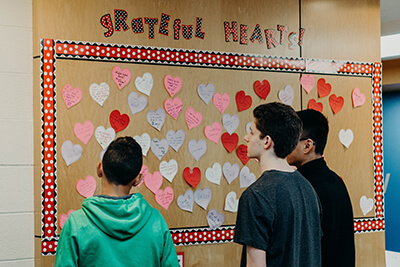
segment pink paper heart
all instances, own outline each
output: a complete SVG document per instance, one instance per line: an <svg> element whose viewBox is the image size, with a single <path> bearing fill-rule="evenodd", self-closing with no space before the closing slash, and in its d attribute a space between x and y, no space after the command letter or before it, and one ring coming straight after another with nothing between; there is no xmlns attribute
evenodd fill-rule
<svg viewBox="0 0 400 267"><path fill-rule="evenodd" d="M148 168L146 165L142 165L142 167L140 173L141 175L142 173L143 177L139 184L137 186L138 188L144 183L145 179L149 173Z"/></svg>
<svg viewBox="0 0 400 267"><path fill-rule="evenodd" d="M67 108L69 109L71 107L77 104L81 101L82 97L82 92L79 87L74 88L69 84L65 84L62 90L62 96Z"/></svg>
<svg viewBox="0 0 400 267"><path fill-rule="evenodd" d="M352 97L353 107L355 107L362 106L365 102L366 98L364 94L359 91L361 90L357 87L353 89L352 93Z"/></svg>
<svg viewBox="0 0 400 267"><path fill-rule="evenodd" d="M215 107L219 110L222 115L223 113L229 105L230 101L230 98L228 94L226 93L225 93L222 95L218 94L220 93L215 93L213 97L213 102Z"/></svg>
<svg viewBox="0 0 400 267"><path fill-rule="evenodd" d="M185 114L185 119L189 130L197 126L201 123L202 119L202 114L199 112L195 112L193 108L191 107L190 107L186 109Z"/></svg>
<svg viewBox="0 0 400 267"><path fill-rule="evenodd" d="M213 126L206 126L204 130L205 136L211 141L217 144L218 144L220 138L222 133L222 129L221 125L217 122L215 122L211 125Z"/></svg>
<svg viewBox="0 0 400 267"><path fill-rule="evenodd" d="M126 68L127 69L120 70L122 69L118 66L114 66L112 70L112 77L114 81L119 89L120 90L124 87L129 83L131 78L131 74L130 70Z"/></svg>
<svg viewBox="0 0 400 267"><path fill-rule="evenodd" d="M87 176L83 181L83 179L79 179L76 183L76 189L78 193L82 196L86 198L93 196L94 193L96 189L96 182L95 178L91 176Z"/></svg>
<svg viewBox="0 0 400 267"><path fill-rule="evenodd" d="M145 178L144 182L147 188L155 194L161 186L163 181L163 180L162 176L160 172L154 172L153 174L149 173L146 176L146 180Z"/></svg>
<svg viewBox="0 0 400 267"><path fill-rule="evenodd" d="M62 229L65 223L65 222L71 213L75 211L76 210L70 209L72 210L69 210L67 214L61 214L59 218L59 224L61 229Z"/></svg>
<svg viewBox="0 0 400 267"><path fill-rule="evenodd" d="M164 190L160 189L156 192L155 197L157 203L165 209L168 210L169 205L171 204L174 198L174 193L172 188L170 187L166 187Z"/></svg>
<svg viewBox="0 0 400 267"><path fill-rule="evenodd" d="M170 99L165 100L164 104L164 108L167 113L176 120L182 110L183 104L182 105L182 100L179 98L177 97L172 100Z"/></svg>
<svg viewBox="0 0 400 267"><path fill-rule="evenodd" d="M303 74L300 79L300 82L305 91L306 91L308 95L313 88L315 83L315 77L313 75L309 75Z"/></svg>
<svg viewBox="0 0 400 267"><path fill-rule="evenodd" d="M166 75L164 79L164 84L165 88L171 97L172 97L177 93L179 92L182 86L182 82L181 78L177 76L177 77L174 78L170 75Z"/></svg>
<svg viewBox="0 0 400 267"><path fill-rule="evenodd" d="M83 124L79 123L76 123L74 126L74 133L77 138L85 144L87 144L94 132L94 128L93 124L89 121L85 121Z"/></svg>

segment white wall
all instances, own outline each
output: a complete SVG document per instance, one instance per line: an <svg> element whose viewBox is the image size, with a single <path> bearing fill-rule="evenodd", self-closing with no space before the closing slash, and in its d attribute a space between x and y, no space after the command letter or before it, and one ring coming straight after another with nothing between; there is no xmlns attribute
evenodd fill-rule
<svg viewBox="0 0 400 267"><path fill-rule="evenodd" d="M33 188L33 102L32 89L33 85L32 78L32 0L0 0L0 267L9 266L34 266Z"/></svg>

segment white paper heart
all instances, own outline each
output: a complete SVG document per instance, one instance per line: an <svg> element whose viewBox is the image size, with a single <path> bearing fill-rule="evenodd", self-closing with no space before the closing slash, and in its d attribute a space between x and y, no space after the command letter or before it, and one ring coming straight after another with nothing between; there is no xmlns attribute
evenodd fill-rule
<svg viewBox="0 0 400 267"><path fill-rule="evenodd" d="M339 139L342 144L347 148L348 148L353 141L354 137L353 133L351 129L347 129L346 131L343 129L342 128L339 132Z"/></svg>
<svg viewBox="0 0 400 267"><path fill-rule="evenodd" d="M151 74L149 73L144 73L142 77L140 77L140 76L135 79L135 85L138 91L139 91L149 96L153 86L153 78Z"/></svg>
<svg viewBox="0 0 400 267"><path fill-rule="evenodd" d="M236 163L232 165L231 163L227 162L223 164L223 172L224 176L229 184L231 184L233 180L234 180L238 177L240 168L238 164L236 164Z"/></svg>
<svg viewBox="0 0 400 267"><path fill-rule="evenodd" d="M103 149L100 153L100 160L102 161L104 154L106 151L106 149Z"/></svg>
<svg viewBox="0 0 400 267"><path fill-rule="evenodd" d="M240 184L240 188L244 188L249 186L253 183L254 183L256 178L254 174L250 172L249 168L246 166L244 166L241 170L239 176Z"/></svg>
<svg viewBox="0 0 400 267"><path fill-rule="evenodd" d="M239 199L237 199L237 194L233 191L232 191L228 193L225 200L225 206L224 210L232 212L237 212L238 208Z"/></svg>
<svg viewBox="0 0 400 267"><path fill-rule="evenodd" d="M141 147L142 149L142 154L146 157L149 150L151 141L150 135L147 133L143 133L141 136L137 135L133 137Z"/></svg>
<svg viewBox="0 0 400 267"><path fill-rule="evenodd" d="M207 220L209 225L211 229L214 229L219 227L223 224L225 217L223 213L217 213L219 212L215 209L211 209L207 214Z"/></svg>
<svg viewBox="0 0 400 267"><path fill-rule="evenodd" d="M197 89L198 94L201 99L208 105L208 104L211 100L215 92L215 88L213 84L210 83L206 85L202 84L200 84Z"/></svg>
<svg viewBox="0 0 400 267"><path fill-rule="evenodd" d="M103 149L106 149L110 143L114 140L116 135L115 130L111 127L106 130L103 126L100 126L96 128L95 135L96 139Z"/></svg>
<svg viewBox="0 0 400 267"><path fill-rule="evenodd" d="M360 206L362 211L364 215L364 216L370 212L373 208L373 199L371 198L367 198L364 194L360 199Z"/></svg>
<svg viewBox="0 0 400 267"><path fill-rule="evenodd" d="M63 157L65 161L67 166L77 161L82 155L83 151L82 147L78 144L74 145L73 144L69 139L62 144L61 151L62 157Z"/></svg>
<svg viewBox="0 0 400 267"><path fill-rule="evenodd" d="M279 91L278 96L281 102L288 105L292 106L294 98L294 92L293 88L289 85L286 85L285 88Z"/></svg>
<svg viewBox="0 0 400 267"><path fill-rule="evenodd" d="M156 138L154 138L151 142L151 150L156 157L160 160L168 151L169 146L167 141L166 139L162 139L160 140Z"/></svg>
<svg viewBox="0 0 400 267"><path fill-rule="evenodd" d="M206 210L209 203L211 199L212 193L210 188L207 187L202 190L201 189L197 189L194 194L194 199L197 204L205 210Z"/></svg>
<svg viewBox="0 0 400 267"><path fill-rule="evenodd" d="M197 141L193 139L189 141L188 145L189 151L191 154L196 160L197 161L206 153L207 147L206 141L203 139L201 139Z"/></svg>
<svg viewBox="0 0 400 267"><path fill-rule="evenodd" d="M194 195L192 190L188 189L184 194L185 195L180 195L177 199L177 204L179 208L186 211L193 212L194 199Z"/></svg>
<svg viewBox="0 0 400 267"><path fill-rule="evenodd" d="M239 117L236 115L231 115L226 113L226 114L223 115L222 122L224 127L230 135L238 128L239 124Z"/></svg>
<svg viewBox="0 0 400 267"><path fill-rule="evenodd" d="M220 164L218 163L214 163L212 167L207 168L205 175L206 175L207 180L213 183L220 185L220 183L222 175L222 169Z"/></svg>
<svg viewBox="0 0 400 267"><path fill-rule="evenodd" d="M102 107L105 101L108 97L110 93L110 89L108 84L104 82L103 82L99 85L95 83L92 83L89 88L89 92L92 98Z"/></svg>
<svg viewBox="0 0 400 267"><path fill-rule="evenodd" d="M251 127L252 122L248 122L246 125L246 133L248 134L251 130L250 125Z"/></svg>
<svg viewBox="0 0 400 267"><path fill-rule="evenodd" d="M176 160L175 159L171 159L169 162L165 161L162 161L159 166L160 173L161 173L163 177L165 177L171 184L174 178L177 173L178 169L178 164Z"/></svg>
<svg viewBox="0 0 400 267"><path fill-rule="evenodd" d="M147 120L151 126L160 131L165 121L166 114L165 113L164 109L160 108L156 111L152 110L148 111L147 116Z"/></svg>
<svg viewBox="0 0 400 267"><path fill-rule="evenodd" d="M144 110L148 103L147 98L144 96L140 96L140 98L136 92L131 92L128 97L128 104L131 111L133 115L140 112L140 111Z"/></svg>
<svg viewBox="0 0 400 267"><path fill-rule="evenodd" d="M185 139L185 133L183 130L179 130L175 132L172 130L171 130L167 132L166 137L167 140L170 146L177 152L182 145Z"/></svg>

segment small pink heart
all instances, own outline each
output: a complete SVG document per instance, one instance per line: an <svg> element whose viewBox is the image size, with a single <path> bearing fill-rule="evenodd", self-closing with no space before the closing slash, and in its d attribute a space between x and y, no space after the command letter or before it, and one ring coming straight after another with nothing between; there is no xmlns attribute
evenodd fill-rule
<svg viewBox="0 0 400 267"><path fill-rule="evenodd" d="M154 172L153 174L149 173L146 176L146 180L145 178L144 182L147 188L155 194L160 187L161 187L163 180L162 176L160 172Z"/></svg>
<svg viewBox="0 0 400 267"><path fill-rule="evenodd" d="M222 133L222 129L221 125L217 122L215 122L211 125L213 126L206 126L204 130L205 136L211 141L217 144L218 144L220 138Z"/></svg>
<svg viewBox="0 0 400 267"><path fill-rule="evenodd" d="M190 107L186 109L185 114L185 119L189 130L197 126L201 123L202 119L202 114L199 112L195 112L193 108L191 107Z"/></svg>
<svg viewBox="0 0 400 267"><path fill-rule="evenodd" d="M226 93L225 93L222 95L218 94L220 93L215 93L213 97L213 102L215 107L219 110L222 115L223 113L229 105L230 101L230 98L228 94Z"/></svg>
<svg viewBox="0 0 400 267"><path fill-rule="evenodd" d="M75 211L76 210L70 209L72 210L69 210L67 214L61 214L59 218L59 224L61 229L62 229L67 219L71 213Z"/></svg>
<svg viewBox="0 0 400 267"><path fill-rule="evenodd" d="M87 144L94 132L94 128L93 124L89 121L85 121L83 124L79 123L76 123L74 126L74 133L77 138L85 144Z"/></svg>
<svg viewBox="0 0 400 267"><path fill-rule="evenodd" d="M352 93L352 97L353 107L355 107L362 106L365 102L366 98L364 94L359 91L361 90L357 87L353 89Z"/></svg>
<svg viewBox="0 0 400 267"><path fill-rule="evenodd" d="M91 176L87 176L83 181L83 179L79 179L76 184L76 189L78 193L82 196L86 198L93 196L94 193L96 189L96 182L95 178Z"/></svg>
<svg viewBox="0 0 400 267"><path fill-rule="evenodd" d="M79 87L75 88L71 88L73 87L69 84L65 84L62 90L62 96L67 108L69 109L71 107L77 104L81 101L82 97L82 92Z"/></svg>
<svg viewBox="0 0 400 267"><path fill-rule="evenodd" d="M170 187L166 187L164 190L160 189L156 192L155 197L157 203L165 209L168 210L169 206L172 202L174 198L174 193L172 188Z"/></svg>
<svg viewBox="0 0 400 267"><path fill-rule="evenodd" d="M145 179L149 173L148 168L146 165L142 165L142 167L140 173L141 175L142 173L143 177L139 184L137 185L138 189L141 185L142 184L144 183Z"/></svg>
<svg viewBox="0 0 400 267"><path fill-rule="evenodd" d="M112 77L114 81L119 89L120 90L124 87L129 83L131 78L131 74L130 70L126 68L122 70L121 69L119 66L115 66L112 70Z"/></svg>
<svg viewBox="0 0 400 267"><path fill-rule="evenodd" d="M164 108L167 113L176 120L182 110L183 106L182 100L179 98L177 97L172 100L170 99L165 100L164 104Z"/></svg>
<svg viewBox="0 0 400 267"><path fill-rule="evenodd" d="M303 74L300 79L300 82L305 91L309 94L313 88L315 83L315 77L313 75L309 75Z"/></svg>
<svg viewBox="0 0 400 267"><path fill-rule="evenodd" d="M177 76L177 77L174 78L170 75L166 75L164 79L164 84L165 88L171 97L172 97L177 93L179 92L182 86L182 82L181 78Z"/></svg>

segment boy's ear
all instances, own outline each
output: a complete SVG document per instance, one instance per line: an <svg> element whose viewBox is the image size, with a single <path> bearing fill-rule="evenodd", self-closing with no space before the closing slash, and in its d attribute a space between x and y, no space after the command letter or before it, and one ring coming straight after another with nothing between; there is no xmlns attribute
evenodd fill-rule
<svg viewBox="0 0 400 267"><path fill-rule="evenodd" d="M312 152L314 150L315 152L315 148L314 141L310 139L306 139L305 141L304 148L303 147L304 154L308 154Z"/></svg>
<svg viewBox="0 0 400 267"><path fill-rule="evenodd" d="M98 162L96 166L97 176L100 178L102 178L104 174L103 172L102 163L100 162Z"/></svg>
<svg viewBox="0 0 400 267"><path fill-rule="evenodd" d="M140 174L138 176L134 178L132 186L135 187L142 181L143 177L144 177L142 173L138 173Z"/></svg>
<svg viewBox="0 0 400 267"><path fill-rule="evenodd" d="M265 135L264 142L264 149L268 149L272 146L273 142L272 138L268 135L266 137Z"/></svg>

